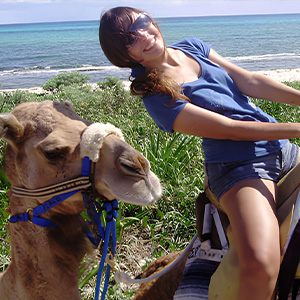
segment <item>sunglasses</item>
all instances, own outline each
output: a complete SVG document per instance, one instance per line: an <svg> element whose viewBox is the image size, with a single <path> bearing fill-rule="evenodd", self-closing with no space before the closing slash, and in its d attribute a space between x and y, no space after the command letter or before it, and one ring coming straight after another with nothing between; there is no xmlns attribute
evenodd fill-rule
<svg viewBox="0 0 300 300"><path fill-rule="evenodd" d="M126 46L128 50L133 47L136 42L138 38L137 31L140 30L144 31L147 30L152 23L152 21L150 17L146 14L144 13L142 13L138 15L138 17L126 33L127 40L126 42Z"/></svg>

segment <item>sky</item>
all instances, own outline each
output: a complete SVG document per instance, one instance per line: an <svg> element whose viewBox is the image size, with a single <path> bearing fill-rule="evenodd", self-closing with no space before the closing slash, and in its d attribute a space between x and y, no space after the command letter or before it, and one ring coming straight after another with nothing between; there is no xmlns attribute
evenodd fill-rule
<svg viewBox="0 0 300 300"><path fill-rule="evenodd" d="M30 23L43 22L72 21L95 20L99 20L102 12L114 6L132 6L146 11L155 18L162 17L206 16L229 15L262 14L300 13L300 0L259 0L182 0L132 0L128 1L122 0L58 0L0 0L0 24Z"/></svg>

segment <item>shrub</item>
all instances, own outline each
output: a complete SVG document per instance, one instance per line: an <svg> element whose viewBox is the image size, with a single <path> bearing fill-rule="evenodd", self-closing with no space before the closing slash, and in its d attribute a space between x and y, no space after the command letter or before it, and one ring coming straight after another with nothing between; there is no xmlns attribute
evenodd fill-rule
<svg viewBox="0 0 300 300"><path fill-rule="evenodd" d="M52 78L45 83L42 87L46 90L54 92L59 91L61 86L80 85L78 86L85 84L90 78L90 76L86 74L82 74L76 71L77 72L65 72L52 77Z"/></svg>
<svg viewBox="0 0 300 300"><path fill-rule="evenodd" d="M117 88L122 90L124 89L122 81L121 81L117 78L112 77L108 77L107 76L106 81L97 83L98 85L101 89L112 88Z"/></svg>

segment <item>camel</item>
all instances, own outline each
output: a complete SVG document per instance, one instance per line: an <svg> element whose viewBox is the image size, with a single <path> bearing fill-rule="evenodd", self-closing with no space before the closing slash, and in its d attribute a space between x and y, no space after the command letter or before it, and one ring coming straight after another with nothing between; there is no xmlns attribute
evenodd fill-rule
<svg viewBox="0 0 300 300"><path fill-rule="evenodd" d="M22 103L10 113L0 115L0 135L7 143L5 168L7 176L13 188L9 191L10 205L10 212L13 216L8 226L11 240L11 263L5 272L0 275L0 300L35 300L39 299L50 300L80 299L78 288L78 270L79 264L90 247L90 243L86 236L86 224L80 214L85 209L82 194L85 189L92 186L93 195L110 200L115 199L139 205L150 205L160 198L162 190L158 177L150 170L150 164L145 157L125 142L120 130L109 124L92 124L78 116L69 103L61 103L50 101ZM80 179L78 184L74 179L82 177L82 162L84 157L88 157L93 167L93 180ZM64 185L71 190L75 184L76 188L67 199L54 206L56 200L63 198L59 195ZM35 216L35 208L49 206L46 211L39 216ZM37 225L38 222L56 224L49 228ZM53 192L55 197L48 201Z"/></svg>
<svg viewBox="0 0 300 300"><path fill-rule="evenodd" d="M205 183L205 192L201 193L196 200L197 231L199 239L195 241L189 257L185 257L175 265L175 260L179 254L174 253L161 257L149 265L141 275L142 278L152 276L165 268L174 264L167 273L157 279L141 284L133 300L184 300L188 299L201 300L207 299L238 300L238 287L239 265L235 242L232 236L229 221L216 198ZM300 163L278 182L277 216L280 227L281 257L281 268L278 281L277 295L279 300L286 299L300 299L298 287L300 276L299 254L300 218ZM207 216L205 210L207 205L212 209L211 214L218 215L214 222L206 222ZM207 231L207 223L210 224L210 231ZM294 283L293 294L291 291Z"/></svg>

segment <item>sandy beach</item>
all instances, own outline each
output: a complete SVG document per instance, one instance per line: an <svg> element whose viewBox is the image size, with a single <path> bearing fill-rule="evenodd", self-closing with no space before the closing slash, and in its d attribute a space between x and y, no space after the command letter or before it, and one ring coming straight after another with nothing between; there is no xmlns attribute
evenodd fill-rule
<svg viewBox="0 0 300 300"><path fill-rule="evenodd" d="M297 69L281 69L269 71L257 71L257 72L280 82L283 82L300 81L300 70L299 68Z"/></svg>
<svg viewBox="0 0 300 300"><path fill-rule="evenodd" d="M282 69L266 71L256 71L256 73L262 74L275 80L281 82L286 82L299 81L300 83L300 68L296 69ZM32 88L27 88L17 89L17 90L22 91L27 91L31 93L42 94L46 94L47 92L41 87L34 87ZM0 86L0 93L14 92L16 89L3 89L2 91ZM129 89L130 83L129 81L124 81L123 84L124 82L125 89ZM92 83L94 84L89 84L91 85L95 88L97 88L97 83Z"/></svg>

